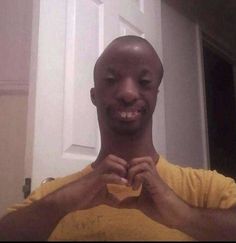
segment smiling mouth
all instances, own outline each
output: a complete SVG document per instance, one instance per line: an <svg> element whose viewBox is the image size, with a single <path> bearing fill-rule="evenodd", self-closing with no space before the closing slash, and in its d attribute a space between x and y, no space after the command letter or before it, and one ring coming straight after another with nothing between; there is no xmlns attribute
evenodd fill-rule
<svg viewBox="0 0 236 243"><path fill-rule="evenodd" d="M118 111L117 114L119 120L124 121L133 121L137 120L140 116L141 115L141 111Z"/></svg>

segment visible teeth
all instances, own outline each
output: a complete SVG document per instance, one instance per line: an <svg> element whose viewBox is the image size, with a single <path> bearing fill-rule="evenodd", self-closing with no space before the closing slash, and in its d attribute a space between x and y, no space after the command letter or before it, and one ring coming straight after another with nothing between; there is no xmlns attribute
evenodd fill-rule
<svg viewBox="0 0 236 243"><path fill-rule="evenodd" d="M136 111L132 112L120 112L120 116L123 118L131 118L136 116L138 112Z"/></svg>
<svg viewBox="0 0 236 243"><path fill-rule="evenodd" d="M132 112L127 112L127 117L130 118L134 115L133 114Z"/></svg>
<svg viewBox="0 0 236 243"><path fill-rule="evenodd" d="M120 114L122 118L126 118L127 115L126 112L121 112Z"/></svg>

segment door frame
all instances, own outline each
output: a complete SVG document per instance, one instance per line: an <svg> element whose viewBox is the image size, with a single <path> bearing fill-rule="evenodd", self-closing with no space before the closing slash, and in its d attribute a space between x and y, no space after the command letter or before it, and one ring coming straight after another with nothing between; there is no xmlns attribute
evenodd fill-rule
<svg viewBox="0 0 236 243"><path fill-rule="evenodd" d="M206 169L210 169L210 150L209 146L208 125L207 109L206 98L205 79L204 70L203 47L203 42L204 42L219 55L223 57L225 59L230 63L232 64L234 73L234 92L236 95L236 57L235 57L228 51L226 46L218 41L217 38L212 37L210 34L205 31L197 24L196 29L197 48L198 62L199 84L199 92L201 116L201 123L202 135L204 158L204 168Z"/></svg>

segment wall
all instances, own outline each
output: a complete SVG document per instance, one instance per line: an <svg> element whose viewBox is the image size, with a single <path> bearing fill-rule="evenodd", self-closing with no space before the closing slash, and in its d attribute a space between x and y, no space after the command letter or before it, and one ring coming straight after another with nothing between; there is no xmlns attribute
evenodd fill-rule
<svg viewBox="0 0 236 243"><path fill-rule="evenodd" d="M6 208L14 203L22 201L23 197L22 187L24 183L24 166L25 152L26 134L27 112L28 87L29 79L30 52L31 44L32 0L0 0L0 51L1 55L0 64L0 216L5 212Z"/></svg>
<svg viewBox="0 0 236 243"><path fill-rule="evenodd" d="M27 91L30 60L31 28L32 10L32 0L0 0L0 51L1 55L0 64L0 89L7 91L25 92Z"/></svg>
<svg viewBox="0 0 236 243"><path fill-rule="evenodd" d="M235 13L236 9L236 1L232 0L228 1L212 0L205 1L191 0L185 1L187 0L162 0L167 4L175 9L185 16L194 21L197 22L202 32L208 36L204 36L204 39L207 39L214 47L218 52L228 57L234 65L236 70L236 33L235 29L236 21ZM235 95L236 93L236 74L235 76Z"/></svg>
<svg viewBox="0 0 236 243"><path fill-rule="evenodd" d="M14 203L19 202L23 199L22 188L23 183L24 167L24 156L26 136L26 126L27 104L27 96L23 95L0 95L0 162L0 176L1 180L0 187L0 216L4 212L6 207Z"/></svg>
<svg viewBox="0 0 236 243"><path fill-rule="evenodd" d="M163 62L165 73L164 73L165 107L166 133L166 142L167 158L174 163L186 166L191 166L196 168L205 167L207 163L204 148L204 134L202 128L201 98L199 94L201 79L199 73L197 33L197 29L196 24L192 22L187 18L162 1L162 19L163 53Z"/></svg>

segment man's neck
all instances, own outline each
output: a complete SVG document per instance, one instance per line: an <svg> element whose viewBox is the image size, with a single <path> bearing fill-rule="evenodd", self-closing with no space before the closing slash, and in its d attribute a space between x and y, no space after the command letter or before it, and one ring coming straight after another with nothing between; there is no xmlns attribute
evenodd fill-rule
<svg viewBox="0 0 236 243"><path fill-rule="evenodd" d="M93 166L95 166L107 156L107 155L112 154L117 156L127 161L128 162L132 159L140 157L149 156L156 162L159 158L159 156L153 144L151 131L146 133L138 134L130 134L128 135L114 134L111 136L102 136L102 140L101 147L99 154L96 160L93 164Z"/></svg>

